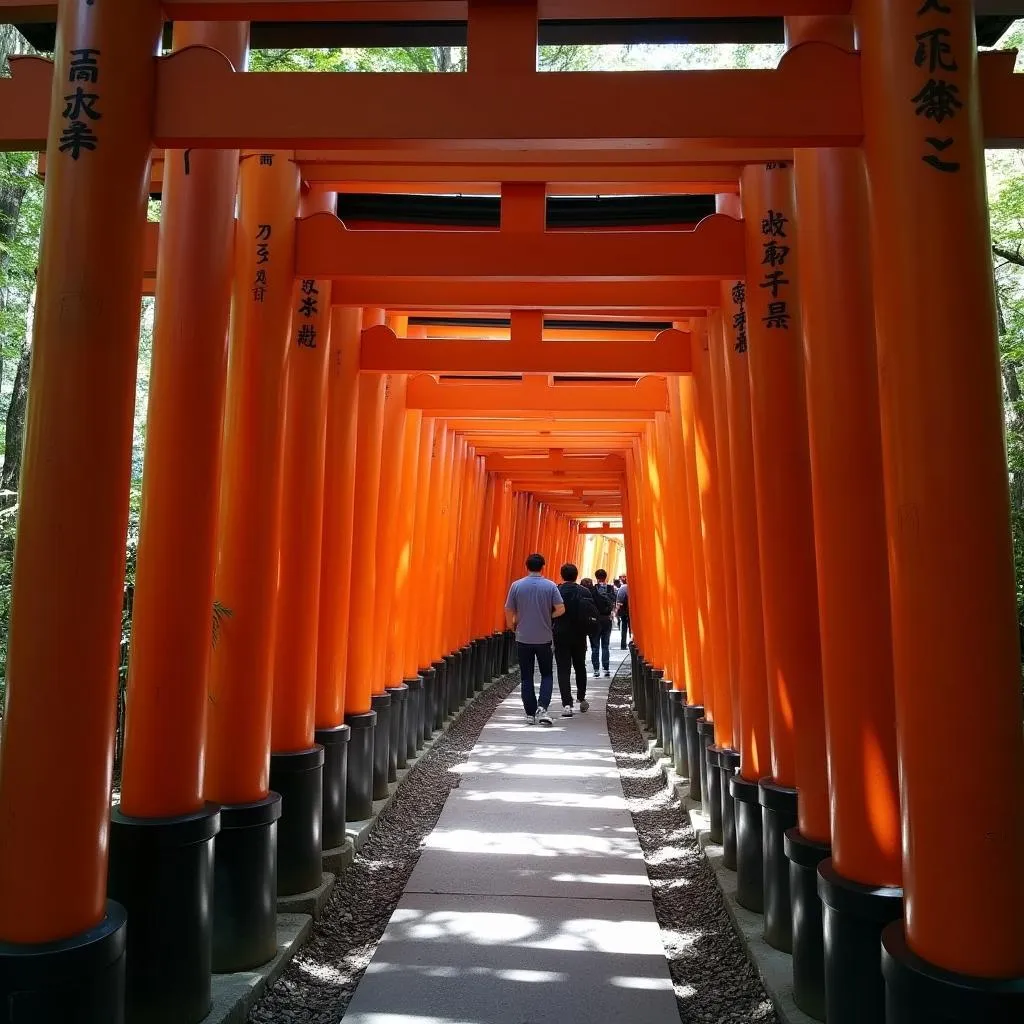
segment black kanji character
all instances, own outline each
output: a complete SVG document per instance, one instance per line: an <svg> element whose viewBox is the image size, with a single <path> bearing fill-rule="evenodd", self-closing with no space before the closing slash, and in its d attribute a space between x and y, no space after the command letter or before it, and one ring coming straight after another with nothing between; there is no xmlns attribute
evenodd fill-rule
<svg viewBox="0 0 1024 1024"><path fill-rule="evenodd" d="M256 302L263 303L266 293L266 288L258 285L253 287L253 297Z"/></svg>
<svg viewBox="0 0 1024 1024"><path fill-rule="evenodd" d="M316 338L317 334L316 329L313 324L303 324L299 329L297 336L297 342L300 347L312 348L316 349Z"/></svg>
<svg viewBox="0 0 1024 1024"><path fill-rule="evenodd" d="M773 298L777 298L781 287L790 284L790 280L783 277L784 271L780 270L775 270L766 275L764 280L760 285L761 288L766 288L771 290Z"/></svg>
<svg viewBox="0 0 1024 1024"><path fill-rule="evenodd" d="M791 315L788 311L788 306L786 301L776 301L768 304L768 313L762 319L768 329L776 328L781 329L788 330Z"/></svg>
<svg viewBox="0 0 1024 1024"><path fill-rule="evenodd" d="M785 227L788 223L788 219L782 212L769 210L762 222L762 234L766 236L787 238Z"/></svg>
<svg viewBox="0 0 1024 1024"><path fill-rule="evenodd" d="M947 173L954 173L960 170L961 164L957 161L946 161L934 154L929 154L922 157L923 161L935 169ZM939 152L943 152L953 144L954 139L950 137L942 139L934 137L927 137L925 141Z"/></svg>
<svg viewBox="0 0 1024 1024"><path fill-rule="evenodd" d="M256 256L257 254L257 265L263 264L269 262L270 258L269 245L262 243L257 246Z"/></svg>
<svg viewBox="0 0 1024 1024"><path fill-rule="evenodd" d="M915 56L915 65L920 68L928 63L930 72L935 73L938 69L952 72L959 70L955 58L951 57L952 49L947 40L951 34L950 29L939 27L922 32L915 37L918 45Z"/></svg>
<svg viewBox="0 0 1024 1024"><path fill-rule="evenodd" d="M100 97L97 93L86 93L80 85L76 89L74 94L64 96L66 104L63 117L72 121L81 120L83 114L91 120L101 119L102 114L95 109L95 103L99 101Z"/></svg>
<svg viewBox="0 0 1024 1024"><path fill-rule="evenodd" d="M259 241L265 241L271 239L272 227L270 224L260 224L258 230L256 238Z"/></svg>
<svg viewBox="0 0 1024 1024"><path fill-rule="evenodd" d="M959 97L959 87L953 83L932 78L911 101L916 105L915 114L942 123L945 119L954 117L963 104Z"/></svg>
<svg viewBox="0 0 1024 1024"><path fill-rule="evenodd" d="M298 313L304 317L309 318L318 313L318 303L315 297L302 298Z"/></svg>
<svg viewBox="0 0 1024 1024"><path fill-rule="evenodd" d="M790 252L790 247L785 245L779 245L773 240L764 244L764 257L761 265L767 265L773 267L782 266L785 262Z"/></svg>
<svg viewBox="0 0 1024 1024"><path fill-rule="evenodd" d="M76 120L71 122L65 127L60 139L59 152L70 152L72 159L78 160L83 149L94 151L97 147L98 139L91 126L80 120Z"/></svg>
<svg viewBox="0 0 1024 1024"><path fill-rule="evenodd" d="M301 290L303 295L318 295L319 293L314 279L303 279L301 283Z"/></svg>
<svg viewBox="0 0 1024 1024"><path fill-rule="evenodd" d="M267 272L263 269L259 269L256 273L256 285L267 285Z"/></svg>
<svg viewBox="0 0 1024 1024"><path fill-rule="evenodd" d="M731 294L732 302L737 305L742 306L745 301L745 282L736 282L732 288Z"/></svg>
<svg viewBox="0 0 1024 1024"><path fill-rule="evenodd" d="M925 0L922 6L917 12L917 16L919 17L930 11L934 11L938 13L947 14L953 13L951 7L945 6L941 0Z"/></svg>
<svg viewBox="0 0 1024 1024"><path fill-rule="evenodd" d="M71 60L69 68L69 82L81 81L96 85L99 68L95 57L100 55L101 50L92 48L71 49Z"/></svg>
<svg viewBox="0 0 1024 1024"><path fill-rule="evenodd" d="M273 166L273 154L268 153L260 154L259 163L262 166Z"/></svg>

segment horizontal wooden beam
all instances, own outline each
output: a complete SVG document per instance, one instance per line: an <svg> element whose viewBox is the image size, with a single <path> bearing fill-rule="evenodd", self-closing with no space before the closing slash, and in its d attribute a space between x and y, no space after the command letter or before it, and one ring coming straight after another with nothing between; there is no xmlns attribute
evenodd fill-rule
<svg viewBox="0 0 1024 1024"><path fill-rule="evenodd" d="M564 477L581 474L591 477L607 474L613 477L619 477L626 471L622 456L607 455L603 456L568 456L552 453L543 456L496 454L486 457L486 466L489 471L503 474L509 477L524 476L536 477L543 473L551 473L555 477Z"/></svg>
<svg viewBox="0 0 1024 1024"><path fill-rule="evenodd" d="M363 330L360 357L360 371L374 373L448 373L514 374L525 373L562 374L566 373L585 374L621 373L638 374L686 374L692 369L689 336L675 330L663 331L654 342L545 342L531 338L527 332L520 335L514 330L511 342L454 341L399 339L388 326L380 325Z"/></svg>
<svg viewBox="0 0 1024 1024"><path fill-rule="evenodd" d="M321 213L299 220L296 237L296 272L300 277L321 279L368 278L399 278L404 280L515 281L619 281L633 279L648 281L729 280L745 275L743 223L723 215L708 216L692 231L634 231L569 230L528 232L478 231L351 231L333 214Z"/></svg>
<svg viewBox="0 0 1024 1024"><path fill-rule="evenodd" d="M566 143L571 147L626 150L643 162L653 153L662 161L671 154L681 162L708 144L768 148L860 145L863 135L858 56L821 43L806 43L787 52L777 69L677 72L453 74L235 73L225 56L206 47L191 47L158 59L154 143L160 148L324 149L347 145L406 153L413 163L416 152L440 145L464 153L474 147L523 151ZM0 80L0 150L44 149L53 65L38 57L12 58L12 77ZM1013 73L1013 56L999 52L980 55L982 106L986 145L1009 146L1024 138L1024 81ZM344 111L344 117L324 116L329 111Z"/></svg>
<svg viewBox="0 0 1024 1024"><path fill-rule="evenodd" d="M552 384L543 377L527 377L519 382L483 382L475 381L441 382L431 375L423 374L409 380L407 403L409 407L421 409L427 415L458 415L462 417L472 414L491 417L504 412L514 413L521 417L564 417L570 413L575 417L591 417L610 420L648 418L656 412L668 410L668 389L664 377L646 376L633 385L603 384Z"/></svg>

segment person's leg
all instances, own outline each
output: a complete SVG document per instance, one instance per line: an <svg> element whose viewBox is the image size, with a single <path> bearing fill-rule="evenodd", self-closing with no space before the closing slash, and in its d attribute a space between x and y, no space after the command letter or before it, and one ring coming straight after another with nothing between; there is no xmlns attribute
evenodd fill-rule
<svg viewBox="0 0 1024 1024"><path fill-rule="evenodd" d="M600 664L600 632L599 627L589 636L591 652L591 662L595 676L599 674Z"/></svg>
<svg viewBox="0 0 1024 1024"><path fill-rule="evenodd" d="M582 709L586 703L587 679L586 657L587 649L587 640L585 636L580 636L572 639L571 653L573 666L575 671L577 688L577 697Z"/></svg>
<svg viewBox="0 0 1024 1024"><path fill-rule="evenodd" d="M541 708L547 709L551 699L553 688L553 655L552 648L548 645L537 645L535 649L540 672L540 694L538 703Z"/></svg>
<svg viewBox="0 0 1024 1024"><path fill-rule="evenodd" d="M521 695L525 713L529 717L533 717L537 710L537 702L534 679L535 646L517 642L517 650L521 675Z"/></svg>
<svg viewBox="0 0 1024 1024"><path fill-rule="evenodd" d="M601 622L601 654L602 666L607 674L610 670L610 640L612 629L612 622L610 618Z"/></svg>
<svg viewBox="0 0 1024 1024"><path fill-rule="evenodd" d="M627 647L627 640L629 624L628 615L622 614L619 619L621 636L620 649L625 650Z"/></svg>
<svg viewBox="0 0 1024 1024"><path fill-rule="evenodd" d="M571 707L573 703L571 685L571 653L570 649L571 639L567 636L560 636L555 638L554 657L557 669L558 683L563 707Z"/></svg>

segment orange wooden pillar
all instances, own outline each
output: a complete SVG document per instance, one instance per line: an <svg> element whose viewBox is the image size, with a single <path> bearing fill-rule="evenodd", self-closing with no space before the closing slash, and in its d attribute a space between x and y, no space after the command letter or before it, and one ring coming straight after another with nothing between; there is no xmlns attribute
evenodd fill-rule
<svg viewBox="0 0 1024 1024"><path fill-rule="evenodd" d="M300 278L294 285L290 342L286 361L287 387L284 432L284 463L281 499L281 525L277 587L270 777L271 788L282 796L282 814L278 828L278 890L282 896L314 891L322 882L322 851L323 785L326 748L315 740L316 671L323 520L331 313L331 281ZM302 198L301 215L334 211L336 194L321 191Z"/></svg>
<svg viewBox="0 0 1024 1024"><path fill-rule="evenodd" d="M726 608L726 587L722 522L721 477L719 471L709 334L706 324L696 321L691 335L693 374L690 380L682 379L684 390L689 385L692 404L687 417L686 390L683 399L684 418L692 417L702 540L707 584L707 628L709 632L712 672L705 693L706 714L701 734L705 742L705 763L702 767L702 806L707 817L713 842L723 842L721 778L719 750L733 748L732 696L730 681L730 641Z"/></svg>
<svg viewBox="0 0 1024 1024"><path fill-rule="evenodd" d="M739 643L735 535L733 518L731 442L726 386L727 337L721 310L715 310L709 318L709 355L715 427L716 471L721 512L721 531L724 601L728 656L728 681L723 697L729 705L731 728L730 742L716 735L717 747L710 754L717 758L720 775L720 796L722 808L723 865L734 871L737 865L737 847L735 805L730 788L731 780L738 770L740 757Z"/></svg>
<svg viewBox="0 0 1024 1024"><path fill-rule="evenodd" d="M812 513L796 245L796 217L791 164L747 167L742 178L743 211L747 228L747 264L754 270L748 282L747 299L752 426L774 773L760 783L765 849L765 938L772 946L789 951L792 944L789 866L783 847L785 831L799 823L800 835L813 842L828 842L829 830L813 517Z"/></svg>
<svg viewBox="0 0 1024 1024"><path fill-rule="evenodd" d="M399 544L398 515L404 451L407 379L405 374L393 374L385 376L385 388L383 430L379 440L380 479L376 536L377 553L374 606L373 655L373 684L375 692L386 693L390 698L389 730L387 735L379 728L376 740L375 763L375 794L387 795L387 784L397 782L399 737L406 717L408 690L401 680L390 675L393 660L387 654L391 642L390 623L396 596L395 577ZM398 333L404 333L404 328L397 326ZM382 769L385 776L383 780L378 776Z"/></svg>
<svg viewBox="0 0 1024 1024"><path fill-rule="evenodd" d="M374 711L371 765L360 764L361 770L371 769L369 777L352 778L352 763L349 772L349 800L355 799L356 808L349 809L349 819L363 810L369 818L373 800L387 797L387 753L390 734L391 697L383 691L382 681L375 676L377 664L375 643L381 640L376 627L376 590L379 583L379 565L377 540L381 469L381 441L384 425L385 376L361 372L358 381L356 448L356 470L352 538L352 556L348 651L346 674L346 717ZM383 323L383 311L364 310L363 329Z"/></svg>
<svg viewBox="0 0 1024 1024"><path fill-rule="evenodd" d="M803 1009L824 1020L883 1024L886 1015L879 940L882 926L901 915L899 795L897 777L889 587L867 200L862 152L853 149L799 151L795 160L805 361L831 806L832 860L824 859L829 850L791 834L791 884L802 878L803 893L793 892L815 929L803 959L824 964L820 974L800 970L799 928L794 931L795 998ZM852 18L794 18L787 21L788 44L816 41L854 49ZM822 949L821 925L814 919L823 913L827 938Z"/></svg>
<svg viewBox="0 0 1024 1024"><path fill-rule="evenodd" d="M154 61L162 27L158 4L145 0L127 10L82 2L60 4L48 130L47 181L30 384L32 397L26 427L8 649L6 705L0 749L0 936L0 998L9 1007L16 991L25 1011L13 1010L13 1021L56 1017L71 998L83 1022L105 1020L104 1007L120 1003L124 985L124 910L106 899L110 777L114 735L118 642L123 590L139 321L139 292L153 115ZM67 950L39 946L67 939Z"/></svg>
<svg viewBox="0 0 1024 1024"><path fill-rule="evenodd" d="M865 149L870 205L892 610L897 747L901 793L905 917L883 932L883 967L887 988L887 1020L895 1024L925 1018L946 1022L1019 1020L1024 1014L1024 807L1019 791L1024 772L1024 745L1020 725L1020 676L995 309L987 217L973 4L867 0L857 6L865 118ZM950 828L949 807L969 807L977 828Z"/></svg>
<svg viewBox="0 0 1024 1024"><path fill-rule="evenodd" d="M215 594L219 630L211 659L205 797L224 805L215 858L214 970L237 970L263 963L276 953L275 903L276 879L264 878L264 872L245 872L251 888L237 880L240 859L274 865L267 852L276 845L276 824L281 812L281 797L269 788L275 609L281 524L280 493L282 479L286 367L292 315L295 218L299 200L299 174L290 152L244 155L241 167L241 202L237 228L232 326L229 355Z"/></svg>
<svg viewBox="0 0 1024 1024"><path fill-rule="evenodd" d="M737 631L735 642L738 648L739 715L738 730L740 761L738 774L729 780L737 830L737 900L746 908L759 913L763 911L763 832L758 783L771 769L771 750L760 561L752 438L748 359L747 288L743 280L722 283L722 307L725 318L725 356L726 396L728 409L737 595Z"/></svg>
<svg viewBox="0 0 1024 1024"><path fill-rule="evenodd" d="M397 523L397 547L394 568L394 598L389 622L390 642L386 667L389 678L401 680L407 691L404 728L399 730L398 767L405 768L423 741L423 682L419 675L413 621L419 615L413 576L416 517L419 488L429 470L429 454L421 461L420 441L423 416L421 410L407 409L404 416L403 459Z"/></svg>
<svg viewBox="0 0 1024 1024"><path fill-rule="evenodd" d="M368 811L358 805L359 781L369 777L375 716L371 710L346 715L346 695L354 502L356 482L356 450L361 311L356 308L335 307L331 312L330 349L328 364L324 488L316 662L315 740L325 749L322 845L326 856L346 843L346 821Z"/></svg>
<svg viewBox="0 0 1024 1024"><path fill-rule="evenodd" d="M165 154L153 347L148 406L140 540L133 606L121 803L111 812L110 895L124 905L133 921L128 948L128 1018L144 1017L154 1008L187 1022L202 1020L211 1006L209 917L203 910L211 898L210 852L219 823L219 807L203 802L203 781L221 449L219 444L224 408L239 151L205 149L186 156L181 150ZM204 44L222 51L238 69L244 69L248 52L247 23L176 23L174 32L175 49ZM191 495L184 503L173 496Z"/></svg>
<svg viewBox="0 0 1024 1024"><path fill-rule="evenodd" d="M444 490L451 445L450 432L442 421L435 421L432 451L426 536L427 549L424 553L422 584L434 595L436 604L440 602L440 555L442 516L445 503ZM421 650L434 672L434 719L432 725L434 731L441 729L447 713L447 676L449 664L445 659L437 624L440 610L432 604L422 611Z"/></svg>

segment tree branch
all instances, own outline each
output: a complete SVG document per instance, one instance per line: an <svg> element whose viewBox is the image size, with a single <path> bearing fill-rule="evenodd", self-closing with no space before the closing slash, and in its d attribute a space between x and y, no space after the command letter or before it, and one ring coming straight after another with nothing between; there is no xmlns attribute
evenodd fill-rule
<svg viewBox="0 0 1024 1024"><path fill-rule="evenodd" d="M993 243L992 248L993 254L1004 260L1020 267L1024 267L1024 255L1019 251L1015 252L994 244Z"/></svg>

